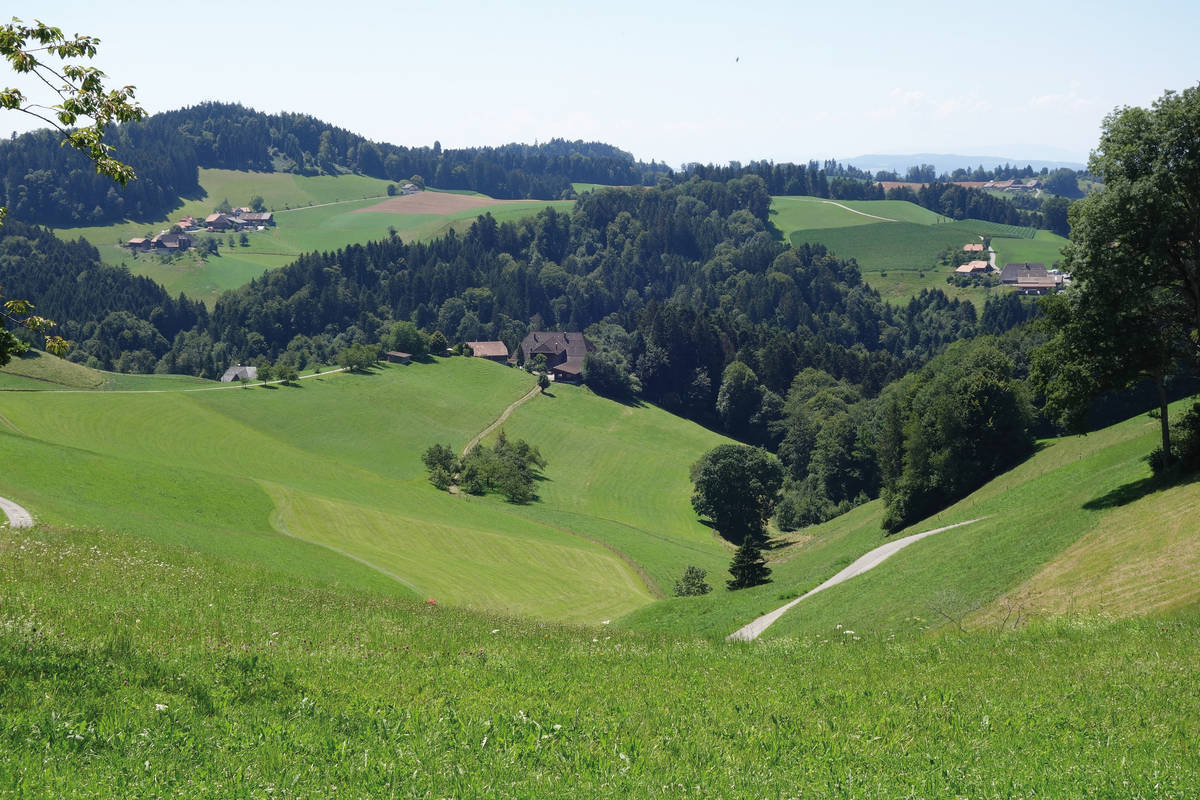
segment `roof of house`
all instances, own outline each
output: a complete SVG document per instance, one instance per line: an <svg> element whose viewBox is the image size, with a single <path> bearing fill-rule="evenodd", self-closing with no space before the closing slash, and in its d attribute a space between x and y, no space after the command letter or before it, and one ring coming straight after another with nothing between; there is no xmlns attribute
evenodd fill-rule
<svg viewBox="0 0 1200 800"><path fill-rule="evenodd" d="M213 213L207 216L204 221L207 223L215 222L226 216L224 214L217 212L218 213Z"/></svg>
<svg viewBox="0 0 1200 800"><path fill-rule="evenodd" d="M1043 281L1047 279L1047 272L1044 264L1039 262L1013 262L1005 265L1001 274L1001 282L1006 283L1016 283L1033 279Z"/></svg>
<svg viewBox="0 0 1200 800"><path fill-rule="evenodd" d="M504 342L500 341L474 341L466 343L471 349L475 357L497 357L506 358L510 355L508 349Z"/></svg>
<svg viewBox="0 0 1200 800"><path fill-rule="evenodd" d="M980 271L986 271L990 268L988 262L980 260L975 260L960 266L955 271L959 273L970 273Z"/></svg>
<svg viewBox="0 0 1200 800"><path fill-rule="evenodd" d="M223 382L228 382L241 379L252 380L257 379L257 367L253 366L235 365L226 370L223 374L220 380Z"/></svg>
<svg viewBox="0 0 1200 800"><path fill-rule="evenodd" d="M143 237L136 237L128 240L128 244L133 245L140 244L144 244L147 240Z"/></svg>
<svg viewBox="0 0 1200 800"><path fill-rule="evenodd" d="M569 359L563 363L550 368L550 371L560 373L574 375L580 375L582 372L582 359Z"/></svg>
<svg viewBox="0 0 1200 800"><path fill-rule="evenodd" d="M249 222L258 222L271 220L273 215L272 212L245 212L240 215L242 220Z"/></svg>
<svg viewBox="0 0 1200 800"><path fill-rule="evenodd" d="M409 353L398 351L387 351L386 355L388 356L406 359L408 359L413 356Z"/></svg>
<svg viewBox="0 0 1200 800"><path fill-rule="evenodd" d="M968 243L963 246L963 252L981 252L983 249L983 243Z"/></svg>

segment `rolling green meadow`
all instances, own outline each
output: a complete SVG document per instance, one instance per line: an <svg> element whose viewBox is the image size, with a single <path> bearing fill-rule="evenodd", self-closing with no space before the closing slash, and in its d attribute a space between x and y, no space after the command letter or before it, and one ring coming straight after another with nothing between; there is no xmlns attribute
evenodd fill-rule
<svg viewBox="0 0 1200 800"><path fill-rule="evenodd" d="M724 635L812 587L883 541L878 500L819 526L777 536L768 554L774 583L730 594L722 589L730 552L690 510L688 466L723 437L650 406L614 403L577 386L557 385L516 408L502 429L537 445L547 460L537 502L524 506L439 492L426 481L419 453L437 441L458 449L531 388L531 376L478 359L451 358L353 373L306 374L298 387L228 386L139 375L111 385L107 375L46 358L18 360L0 372L0 492L34 511L37 528L0 531L0 794L12 796L560 797L564 788L591 797L1189 797L1200 776L1194 725L1199 716L1200 484L1155 485L1142 458L1155 441L1156 423L1142 416L1090 435L1046 441L1032 458L906 534L967 519L984 519L915 544L873 571L797 605L753 644L727 644ZM712 595L663 598L686 563L708 568Z"/></svg>
<svg viewBox="0 0 1200 800"><path fill-rule="evenodd" d="M891 302L904 302L924 289L940 289L952 298L972 300L980 309L989 292L1008 290L984 287L955 287L944 282L954 269L938 263L938 254L947 249L957 250L967 243L980 241L980 236L990 236L998 268L1009 262L1040 261L1049 267L1061 259L1060 250L1068 240L1050 232L978 220L954 221L906 201L830 201L812 197L780 196L772 197L772 222L783 238L795 245L807 242L822 244L839 257L856 259L865 281Z"/></svg>
<svg viewBox="0 0 1200 800"><path fill-rule="evenodd" d="M519 409L509 431L540 444L551 463L542 486L546 501L523 509L492 498L447 495L429 486L419 454L430 445L443 441L458 449L533 385L529 375L480 360L454 358L402 366L381 366L368 375L306 375L298 386L212 388L166 392L156 376L146 378L146 392L24 391L5 394L3 438L6 462L28 464L29 470L8 470L0 483L2 496L23 497L46 523L115 526L153 539L216 553L231 547L254 561L270 563L297 541L326 549L320 561L373 569L370 584L387 575L393 592L415 593L445 602L555 619L596 621L616 617L653 600L693 560L718 569L727 561L726 550L690 512L687 471L692 461L723 438L648 406L620 407L577 387L564 387ZM658 462L646 461L643 448L653 445ZM673 477L662 484L650 478L659 471ZM4 374L10 384L35 378ZM604 492L616 475L625 483ZM641 476L645 484L633 488L629 477ZM313 567L296 568L311 577Z"/></svg>
<svg viewBox="0 0 1200 800"><path fill-rule="evenodd" d="M284 266L305 252L332 251L357 243L386 238L393 230L404 239L432 239L452 229L462 233L478 215L488 211L501 223L530 216L548 205L565 211L573 205L571 201L526 201L441 213L401 214L386 212L356 213L385 201L387 181L358 175L304 176L287 173L266 173L200 168L201 197L182 200L182 206L165 219L126 222L104 226L56 229L58 236L68 239L84 238L98 248L105 263L124 264L133 273L153 278L173 294L181 293L211 303L223 291L241 286L266 271ZM158 233L186 214L202 218L226 200L233 206L246 205L254 195L263 197L267 208L276 214L277 226L248 234L249 246L227 246L229 235L211 234L223 243L217 255L203 260L195 251L168 259L154 254L135 255L120 245L132 237ZM453 192L457 194L484 197L473 192Z"/></svg>

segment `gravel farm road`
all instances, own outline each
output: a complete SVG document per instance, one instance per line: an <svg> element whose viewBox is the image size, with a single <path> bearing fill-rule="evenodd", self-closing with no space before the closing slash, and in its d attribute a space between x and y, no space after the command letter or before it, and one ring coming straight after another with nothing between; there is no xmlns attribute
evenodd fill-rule
<svg viewBox="0 0 1200 800"><path fill-rule="evenodd" d="M846 581L875 567L900 550L919 540L941 532L973 523L984 518L979 518L958 523L915 534L889 542L866 553L848 566L815 588L775 610L757 618L728 636L726 641L753 641L780 617L798 603L816 593Z"/></svg>
<svg viewBox="0 0 1200 800"><path fill-rule="evenodd" d="M33 526L33 519L31 514L21 506L7 499L0 497L0 508L8 518L10 527L14 529L21 528L28 528Z"/></svg>

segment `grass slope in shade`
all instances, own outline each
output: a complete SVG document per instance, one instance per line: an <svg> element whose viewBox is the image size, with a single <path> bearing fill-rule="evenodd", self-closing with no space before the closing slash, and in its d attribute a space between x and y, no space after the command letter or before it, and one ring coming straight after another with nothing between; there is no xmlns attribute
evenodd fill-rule
<svg viewBox="0 0 1200 800"><path fill-rule="evenodd" d="M1091 797L1191 798L1200 780L1194 721L1200 717L1200 626L1196 618L1102 624L1093 619L1026 630L890 642L870 636L829 641L777 641L744 646L633 635L598 626L577 630L445 608L282 576L276 572L100 531L0 531L0 676L0 794L17 797L447 797L556 798L569 796L614 798Z"/></svg>
<svg viewBox="0 0 1200 800"><path fill-rule="evenodd" d="M430 486L419 456L431 443L449 442L457 449L530 389L530 376L480 360L454 358L407 366L384 366L369 375L331 375L303 380L302 386L145 394L82 393L66 394L11 393L5 397L5 428L0 428L0 457L13 467L0 476L0 494L21 501L41 519L56 524L90 524L127 530L149 538L211 552L232 548L247 560L270 564L294 539L324 548L313 565L347 556L399 580L395 587L459 605L483 606L547 618L594 621L617 617L653 599L634 566L593 539L556 522L523 516L498 499L453 497ZM647 458L634 447L612 463L618 474L635 471L627 465ZM550 476L571 480L572 460L558 459ZM651 489L645 508L674 500ZM703 451L680 448L679 459L690 463ZM644 527L637 513L623 518ZM210 524L223 535L206 535Z"/></svg>

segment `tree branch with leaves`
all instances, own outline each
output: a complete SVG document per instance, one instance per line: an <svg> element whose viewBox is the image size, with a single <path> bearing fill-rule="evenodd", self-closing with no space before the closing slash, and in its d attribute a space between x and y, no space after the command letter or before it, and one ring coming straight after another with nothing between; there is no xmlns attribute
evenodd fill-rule
<svg viewBox="0 0 1200 800"><path fill-rule="evenodd" d="M15 73L32 77L46 95L43 102L14 87L0 88L0 108L27 114L47 124L63 136L62 144L77 149L93 162L98 173L108 176L123 186L136 177L133 169L115 157L113 148L104 142L104 132L110 124L140 120L146 113L134 100L134 86L107 89L104 84L105 73L83 62L96 56L100 39L79 33L68 38L60 29L35 20L30 26L15 18L11 22L0 26L0 53ZM4 302L0 312L0 366L6 363L19 343L6 328L10 325L44 333L54 326L52 321L32 313L35 308L29 301L14 299ZM45 350L61 356L68 349L68 343L60 337L46 333ZM0 205L0 225L7 214L7 208Z"/></svg>

